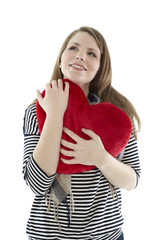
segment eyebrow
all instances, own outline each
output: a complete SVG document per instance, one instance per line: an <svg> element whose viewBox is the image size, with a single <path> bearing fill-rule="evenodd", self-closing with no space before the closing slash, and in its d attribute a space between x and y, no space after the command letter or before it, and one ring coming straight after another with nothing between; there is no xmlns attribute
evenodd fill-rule
<svg viewBox="0 0 160 240"><path fill-rule="evenodd" d="M72 42L68 44L74 44L78 46L80 46L80 44L76 42ZM92 48L86 48L89 50L98 52L96 49Z"/></svg>

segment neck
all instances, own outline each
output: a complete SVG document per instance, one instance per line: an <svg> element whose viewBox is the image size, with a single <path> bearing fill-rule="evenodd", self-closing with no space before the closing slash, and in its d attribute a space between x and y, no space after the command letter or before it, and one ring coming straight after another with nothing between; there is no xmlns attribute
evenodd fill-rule
<svg viewBox="0 0 160 240"><path fill-rule="evenodd" d="M77 83L77 85L81 88L85 95L87 97L89 93L89 84L83 85L85 84Z"/></svg>
<svg viewBox="0 0 160 240"><path fill-rule="evenodd" d="M79 81L69 80L76 84L81 88L85 95L87 97L89 93L89 83L84 84ZM64 79L67 79L67 77L64 77ZM69 78L68 77L68 79L69 79Z"/></svg>

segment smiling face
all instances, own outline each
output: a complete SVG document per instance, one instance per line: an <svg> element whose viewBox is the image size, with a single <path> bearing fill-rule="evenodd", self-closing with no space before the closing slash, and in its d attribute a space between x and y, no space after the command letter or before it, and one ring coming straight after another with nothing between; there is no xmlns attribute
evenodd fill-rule
<svg viewBox="0 0 160 240"><path fill-rule="evenodd" d="M99 69L100 65L101 54L98 46L95 40L91 35L86 32L78 32L68 43L68 44L61 57L61 62L60 66L64 77L70 80L80 86L86 95L88 94L89 85L90 83L94 78Z"/></svg>

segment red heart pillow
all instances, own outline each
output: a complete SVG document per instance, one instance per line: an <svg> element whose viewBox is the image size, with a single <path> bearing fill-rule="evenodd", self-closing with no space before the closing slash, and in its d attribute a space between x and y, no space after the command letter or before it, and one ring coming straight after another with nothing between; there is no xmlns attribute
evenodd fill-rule
<svg viewBox="0 0 160 240"><path fill-rule="evenodd" d="M71 130L78 135L83 138L87 140L90 138L81 131L82 128L90 129L98 135L99 135L101 139L106 150L114 157L115 157L124 149L128 142L131 134L132 129L131 122L129 118L126 113L115 106L109 103L100 103L93 105L89 105L86 97L84 93L80 87L69 80L65 79L64 78L63 82L67 81L70 85L68 106L64 116L63 126ZM66 164L59 160L57 169L57 173L62 174L66 174L79 173L90 170L95 168L95 166L90 166L78 164L71 164L73 165ZM36 105L37 117L38 124L40 133L41 133L46 116L46 114L37 101ZM62 138L70 142L75 142L70 137L63 132L62 134ZM60 154L60 158L62 157L67 159L71 159L69 158ZM43 98L45 95L45 89L42 94Z"/></svg>

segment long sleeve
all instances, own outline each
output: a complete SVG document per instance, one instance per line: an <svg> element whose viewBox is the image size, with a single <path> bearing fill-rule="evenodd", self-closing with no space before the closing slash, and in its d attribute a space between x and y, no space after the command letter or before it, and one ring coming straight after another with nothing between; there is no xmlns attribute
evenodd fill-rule
<svg viewBox="0 0 160 240"><path fill-rule="evenodd" d="M126 147L125 148L118 157L117 159L121 161L125 164L127 164L134 169L135 172L137 176L137 182L136 186L138 185L138 181L140 176L141 171L139 157L138 145L136 140L135 139L133 135L131 135L130 139Z"/></svg>
<svg viewBox="0 0 160 240"><path fill-rule="evenodd" d="M48 190L52 184L55 178L56 174L49 176L38 166L33 157L33 152L38 142L40 137L40 133L39 133L37 120L36 113L36 108L35 104L28 107L25 112L23 129L24 137L24 150L23 167L23 171L24 178L26 182L30 187L33 192L38 195L44 195Z"/></svg>

